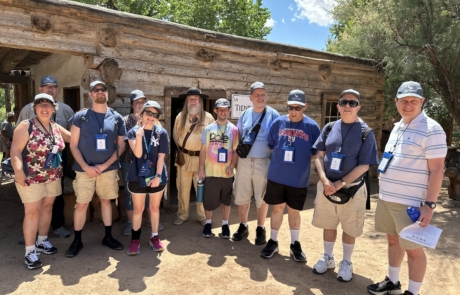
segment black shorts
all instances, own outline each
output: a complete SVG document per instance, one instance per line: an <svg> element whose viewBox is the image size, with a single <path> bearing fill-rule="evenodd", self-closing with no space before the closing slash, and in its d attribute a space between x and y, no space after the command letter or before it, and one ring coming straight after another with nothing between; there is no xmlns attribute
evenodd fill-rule
<svg viewBox="0 0 460 295"><path fill-rule="evenodd" d="M302 211L307 195L307 187L299 188L281 184L274 182L270 180L267 180L267 186L265 195L264 200L267 204L272 205L276 205L280 204L285 203L291 208L297 210Z"/></svg>
<svg viewBox="0 0 460 295"><path fill-rule="evenodd" d="M156 193L162 191L165 187L165 185L161 184L157 187L152 187L146 186L148 187L142 187L139 182L132 181L128 181L128 191L132 194L145 194Z"/></svg>
<svg viewBox="0 0 460 295"><path fill-rule="evenodd" d="M204 199L203 203L205 211L212 211L218 208L222 204L226 206L231 206L231 199L233 190L233 186L234 178L210 177L206 177L204 184Z"/></svg>

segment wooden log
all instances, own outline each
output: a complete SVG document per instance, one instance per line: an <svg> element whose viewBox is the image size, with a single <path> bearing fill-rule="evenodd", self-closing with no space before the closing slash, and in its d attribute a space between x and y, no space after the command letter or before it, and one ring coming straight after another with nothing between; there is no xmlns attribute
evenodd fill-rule
<svg viewBox="0 0 460 295"><path fill-rule="evenodd" d="M0 64L0 74L8 74L13 70L15 69L16 65L20 63L30 52L31 51L25 50L15 49L11 49L9 53L5 56L3 60Z"/></svg>

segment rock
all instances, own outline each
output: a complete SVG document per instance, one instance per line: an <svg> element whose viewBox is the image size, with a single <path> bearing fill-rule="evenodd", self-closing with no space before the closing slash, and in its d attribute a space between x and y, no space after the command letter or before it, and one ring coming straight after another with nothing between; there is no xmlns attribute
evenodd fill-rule
<svg viewBox="0 0 460 295"><path fill-rule="evenodd" d="M442 203L442 206L445 208L452 208L456 207L454 200L450 200L452 199L448 200L447 200Z"/></svg>

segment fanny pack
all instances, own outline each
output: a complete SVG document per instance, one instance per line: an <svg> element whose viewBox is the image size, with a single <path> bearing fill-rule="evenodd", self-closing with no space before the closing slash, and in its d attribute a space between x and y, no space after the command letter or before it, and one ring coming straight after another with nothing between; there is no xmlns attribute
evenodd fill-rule
<svg viewBox="0 0 460 295"><path fill-rule="evenodd" d="M323 193L326 198L331 202L337 204L344 204L348 202L364 184L364 177L360 182L359 184L352 186L348 188L342 188L332 195L326 196L323 191Z"/></svg>

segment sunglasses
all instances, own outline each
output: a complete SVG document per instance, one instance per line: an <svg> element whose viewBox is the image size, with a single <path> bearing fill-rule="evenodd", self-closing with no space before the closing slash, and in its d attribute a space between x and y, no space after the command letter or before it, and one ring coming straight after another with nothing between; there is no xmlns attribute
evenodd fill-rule
<svg viewBox="0 0 460 295"><path fill-rule="evenodd" d="M342 107L344 107L348 104L349 106L353 108L358 106L359 104L359 102L354 100L339 100L338 105Z"/></svg>
<svg viewBox="0 0 460 295"><path fill-rule="evenodd" d="M293 110L297 111L301 111L303 107L304 106L299 106L293 107L295 106L289 106L288 104L287 109L288 111L292 111Z"/></svg>
<svg viewBox="0 0 460 295"><path fill-rule="evenodd" d="M104 88L95 88L91 91L95 93L101 92L105 92L108 91Z"/></svg>
<svg viewBox="0 0 460 295"><path fill-rule="evenodd" d="M156 118L160 118L158 117L160 116L158 112L154 112L147 110L144 111L144 112L147 116Z"/></svg>

